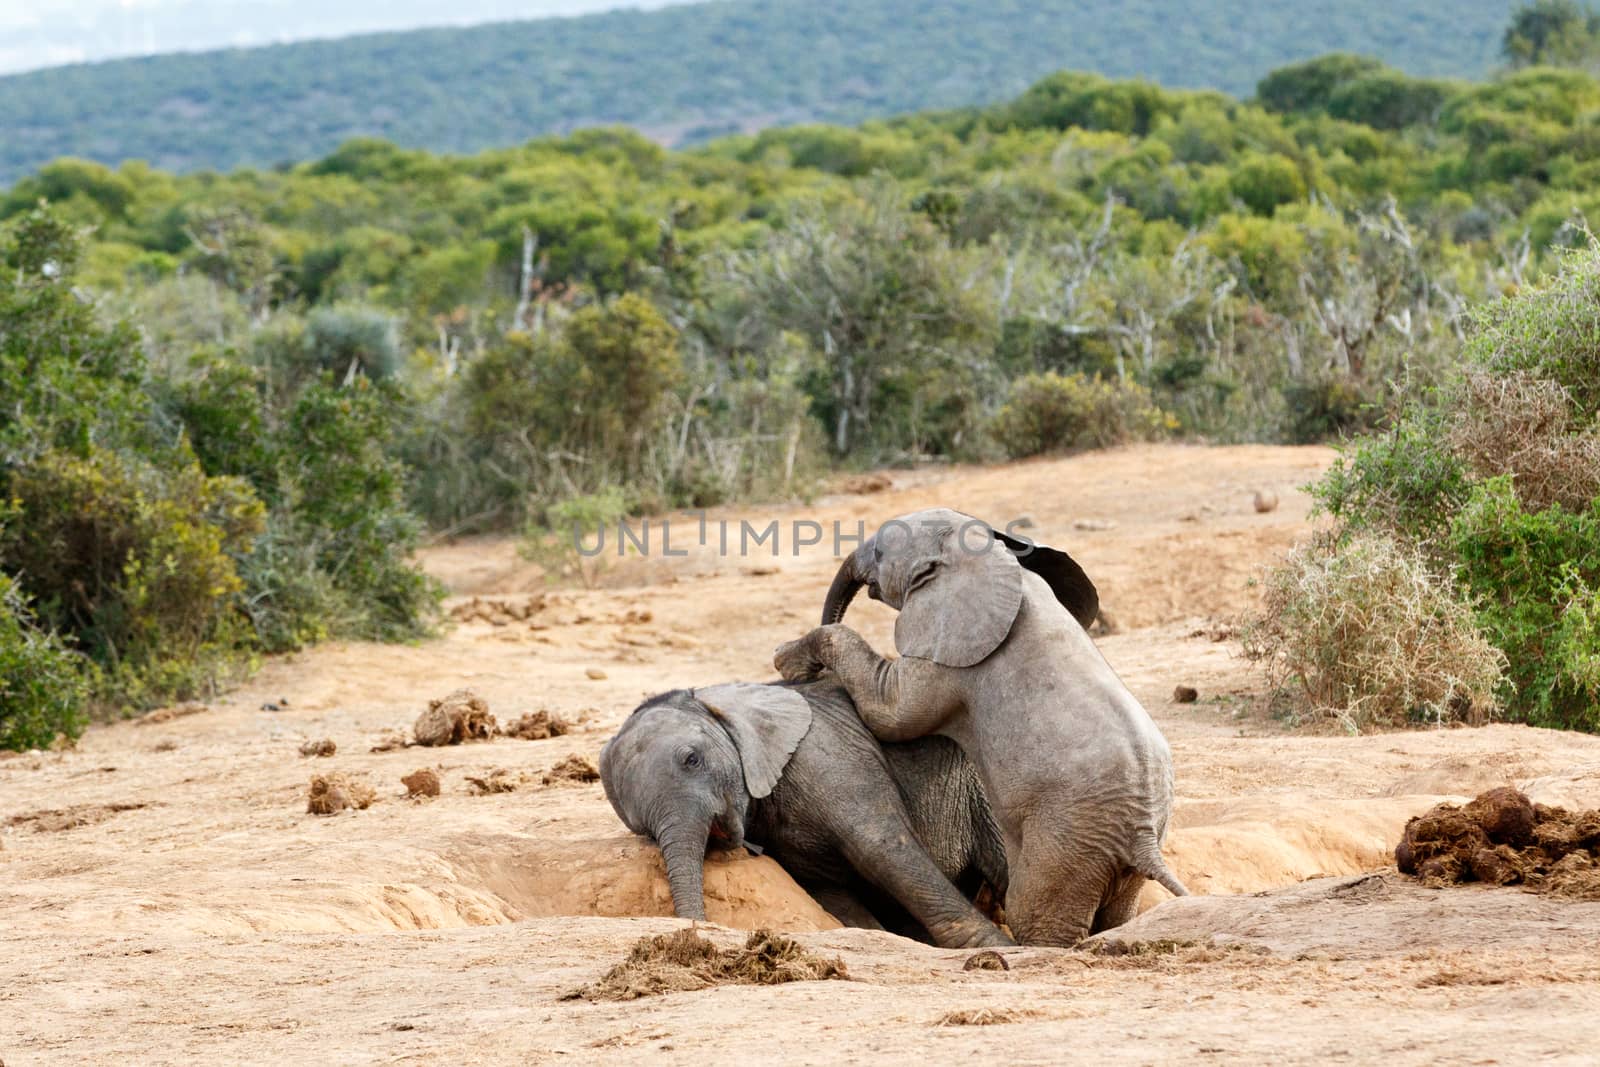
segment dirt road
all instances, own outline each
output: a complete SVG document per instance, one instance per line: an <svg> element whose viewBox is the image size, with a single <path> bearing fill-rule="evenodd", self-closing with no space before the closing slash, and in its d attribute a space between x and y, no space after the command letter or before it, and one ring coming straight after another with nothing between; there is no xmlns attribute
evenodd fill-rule
<svg viewBox="0 0 1600 1067"><path fill-rule="evenodd" d="M269 663L241 689L193 713L92 729L74 751L0 757L0 1062L29 1063L326 1062L928 1062L981 1054L993 1062L1591 1062L1600 1003L1600 903L1563 902L1507 889L1424 890L1383 871L1406 818L1437 801L1512 780L1545 801L1600 807L1600 739L1506 726L1361 737L1289 733L1261 711L1260 683L1237 657L1226 623L1251 602L1250 576L1310 529L1302 486L1331 460L1326 449L1154 446L1000 468L890 473L887 489L782 508L712 511L703 548L696 516L673 519L674 555L611 561L593 589L547 583L505 540L431 548L423 561L459 594L452 605L504 604L417 646L331 645ZM1157 905L1119 935L1147 946L1131 956L1017 949L1009 971L962 971L967 956L872 932L838 929L766 859L717 857L707 878L713 917L744 926L770 922L846 962L853 981L707 989L612 1005L560 999L615 964L638 936L677 928L668 899L651 850L624 832L596 784L541 784L543 774L571 753L590 758L643 695L678 686L769 677L772 647L812 624L835 562L828 543L790 554L794 521L868 523L937 502L1003 523L1026 515L1033 536L1069 549L1097 582L1117 629L1098 644L1173 741L1180 799L1168 860L1200 897ZM577 724L562 737L370 751L438 696L470 686L503 722L543 708ZM371 808L323 818L305 813L308 780L329 770L365 777L379 792ZM780 522L781 552L726 558L716 551L720 521ZM880 648L892 648L890 612L864 602L851 619ZM441 777L441 797L407 801L400 777L425 766ZM469 782L499 770L515 791L476 796ZM1262 515L1251 506L1256 489L1275 491L1282 505ZM300 756L302 741L333 740L334 756ZM1198 703L1172 703L1177 684L1198 688ZM722 945L742 935L712 926Z"/></svg>

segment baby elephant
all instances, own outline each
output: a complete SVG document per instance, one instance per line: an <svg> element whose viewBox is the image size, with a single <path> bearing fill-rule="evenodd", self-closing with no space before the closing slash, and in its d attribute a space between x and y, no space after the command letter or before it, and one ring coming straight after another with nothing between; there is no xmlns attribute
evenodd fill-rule
<svg viewBox="0 0 1600 1067"><path fill-rule="evenodd" d="M1013 944L953 883L975 886L986 880L1001 894L1007 882L1003 845L975 772L954 743L940 737L882 746L867 731L841 687L828 682L792 686L735 683L662 694L638 707L601 752L600 772L607 797L628 829L655 839L664 856L676 913L681 917L704 919L703 864L708 838L728 847L762 846L826 906L837 907L846 894L867 901L882 893L922 925L935 943L948 948Z"/></svg>

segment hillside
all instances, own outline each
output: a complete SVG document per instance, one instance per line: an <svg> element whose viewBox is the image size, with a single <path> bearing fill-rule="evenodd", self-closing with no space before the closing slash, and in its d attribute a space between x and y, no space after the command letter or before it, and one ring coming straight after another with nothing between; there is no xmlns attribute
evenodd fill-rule
<svg viewBox="0 0 1600 1067"><path fill-rule="evenodd" d="M138 157L169 170L219 169L313 159L353 136L374 135L433 151L466 152L593 124L628 123L667 143L694 141L730 130L808 121L851 122L874 116L990 102L1012 96L1044 74L1064 67L1247 95L1272 67L1334 50L1371 54L1415 75L1480 77L1492 67L1510 6L1507 0L1468 0L1448 7L1417 0L1308 0L1221 0L1204 6L1157 0L722 0L677 8L394 34L63 67L0 79L0 183L9 183L47 161L67 154L111 163Z"/></svg>

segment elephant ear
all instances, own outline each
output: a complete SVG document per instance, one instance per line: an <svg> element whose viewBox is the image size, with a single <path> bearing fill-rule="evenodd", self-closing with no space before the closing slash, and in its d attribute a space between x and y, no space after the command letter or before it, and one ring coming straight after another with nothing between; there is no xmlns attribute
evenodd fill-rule
<svg viewBox="0 0 1600 1067"><path fill-rule="evenodd" d="M1099 613L1098 590L1078 563L1065 552L1038 543L1027 541L996 531L996 537L1015 554L1021 566L1041 576L1049 586L1057 599L1085 629L1092 625Z"/></svg>
<svg viewBox="0 0 1600 1067"><path fill-rule="evenodd" d="M770 795L790 759L812 724L812 707L797 691L779 686L743 683L731 683L694 690L694 696L729 732L739 753L747 789L751 797L759 799Z"/></svg>
<svg viewBox="0 0 1600 1067"><path fill-rule="evenodd" d="M895 626L895 642L900 655L928 659L949 667L971 667L988 657L1006 639L1023 602L1021 568L1016 558L996 539L977 539L974 531L964 539L961 530L953 529L944 536L937 574L906 597Z"/></svg>

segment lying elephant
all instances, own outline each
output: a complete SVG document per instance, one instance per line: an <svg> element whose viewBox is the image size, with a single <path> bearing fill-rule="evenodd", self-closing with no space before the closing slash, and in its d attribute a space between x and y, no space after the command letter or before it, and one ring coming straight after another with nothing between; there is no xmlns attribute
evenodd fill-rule
<svg viewBox="0 0 1600 1067"><path fill-rule="evenodd" d="M847 912L849 899L882 903L883 893L919 923L943 947L1010 945L1011 941L956 888L956 881L976 888L984 879L1002 895L1007 881L1003 846L974 769L951 740L931 737L904 744L880 745L865 728L841 687L818 681L797 686L730 684L666 693L641 704L602 750L599 768L607 797L628 829L655 839L664 856L677 915L704 919L703 864L708 838L730 848L750 843L767 851L826 907Z"/></svg>

